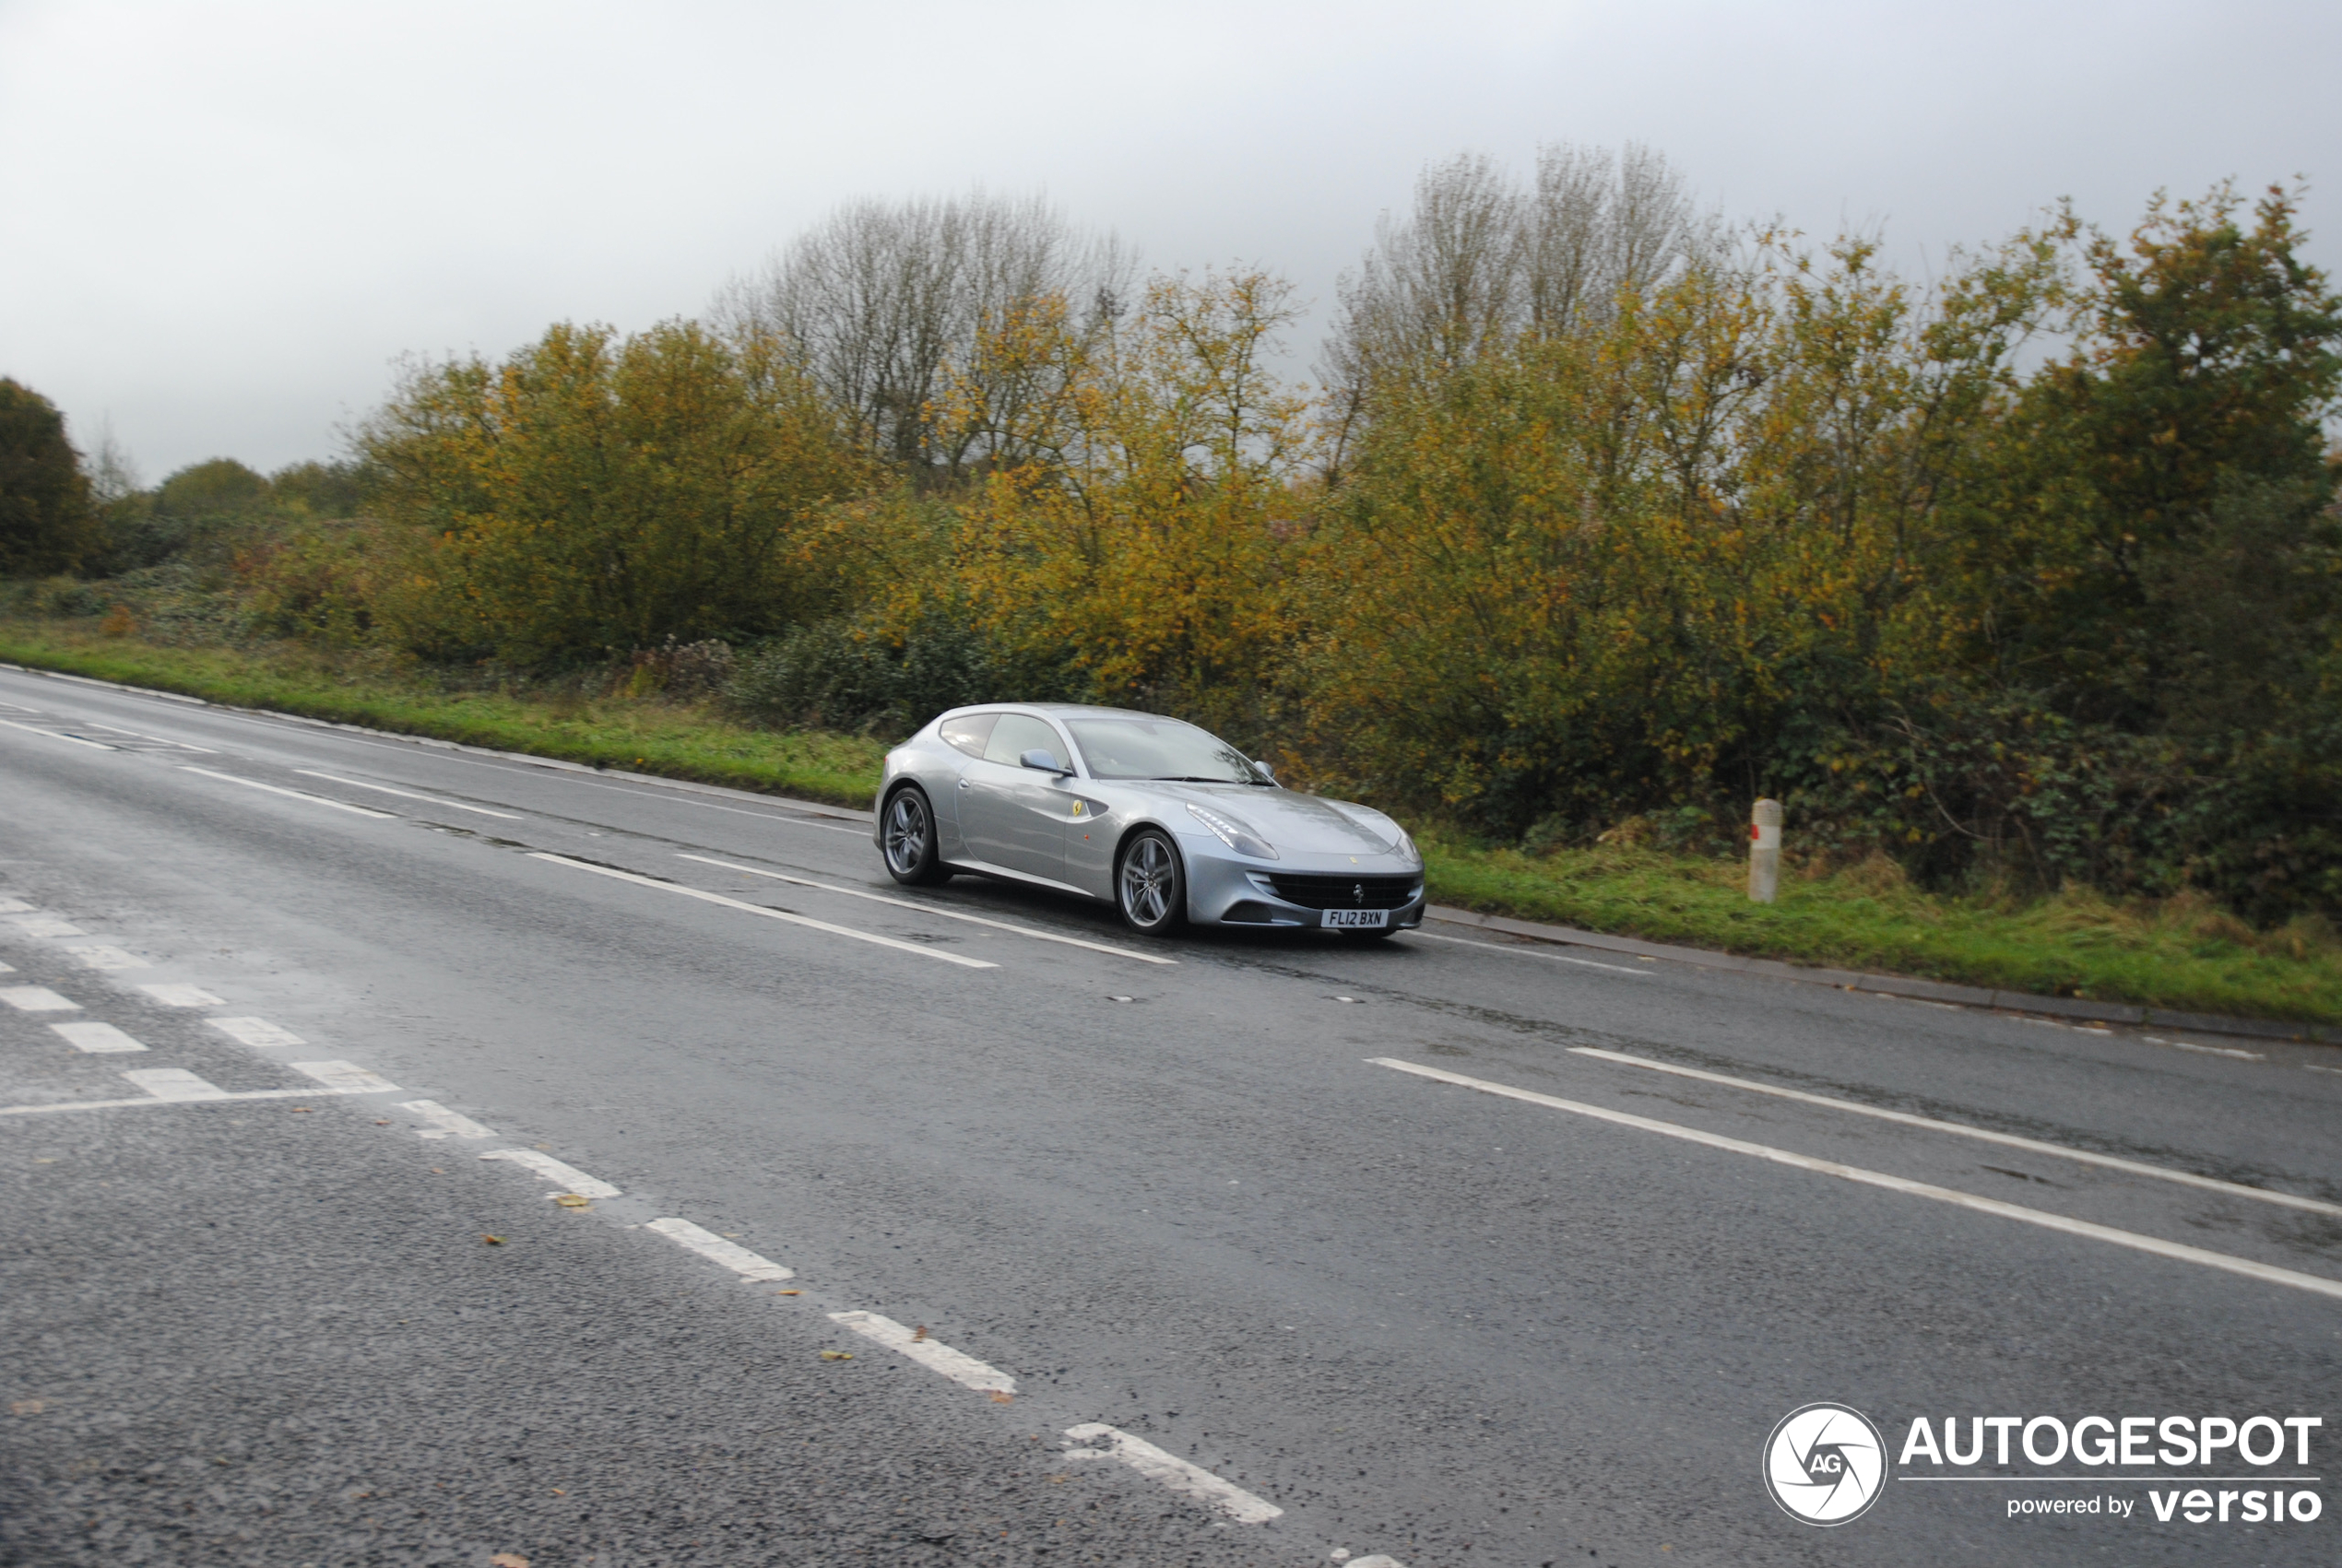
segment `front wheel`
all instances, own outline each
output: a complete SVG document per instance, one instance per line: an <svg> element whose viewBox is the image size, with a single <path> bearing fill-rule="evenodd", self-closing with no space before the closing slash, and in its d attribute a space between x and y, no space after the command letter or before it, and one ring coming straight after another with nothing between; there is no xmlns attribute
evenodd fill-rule
<svg viewBox="0 0 2342 1568"><path fill-rule="evenodd" d="M932 811L926 796L917 785L909 785L899 790L888 802L882 815L881 849L890 875L899 883L909 885L932 885L948 879L952 873L940 863Z"/></svg>
<svg viewBox="0 0 2342 1568"><path fill-rule="evenodd" d="M1127 925L1144 935L1166 935L1178 929L1186 921L1184 875L1177 851L1167 834L1156 829L1141 829L1123 849L1116 878L1118 906Z"/></svg>

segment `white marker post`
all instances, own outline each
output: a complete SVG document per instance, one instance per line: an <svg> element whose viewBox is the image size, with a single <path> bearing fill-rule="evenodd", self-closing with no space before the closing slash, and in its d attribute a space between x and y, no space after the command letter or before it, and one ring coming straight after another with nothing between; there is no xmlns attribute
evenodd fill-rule
<svg viewBox="0 0 2342 1568"><path fill-rule="evenodd" d="M1778 801L1768 798L1756 801L1752 814L1748 894L1752 902L1770 904L1777 901L1781 833L1782 808Z"/></svg>

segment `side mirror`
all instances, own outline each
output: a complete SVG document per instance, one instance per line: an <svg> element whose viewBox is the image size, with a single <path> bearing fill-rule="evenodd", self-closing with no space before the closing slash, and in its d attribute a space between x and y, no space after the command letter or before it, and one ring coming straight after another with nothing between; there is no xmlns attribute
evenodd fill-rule
<svg viewBox="0 0 2342 1568"><path fill-rule="evenodd" d="M1035 749L1023 751L1020 760L1022 767L1046 772L1059 776L1069 776L1072 770L1060 764L1053 753L1046 749Z"/></svg>
<svg viewBox="0 0 2342 1568"><path fill-rule="evenodd" d="M1272 783L1275 783L1275 774L1272 765L1266 760L1255 759L1253 764L1260 772L1270 779Z"/></svg>

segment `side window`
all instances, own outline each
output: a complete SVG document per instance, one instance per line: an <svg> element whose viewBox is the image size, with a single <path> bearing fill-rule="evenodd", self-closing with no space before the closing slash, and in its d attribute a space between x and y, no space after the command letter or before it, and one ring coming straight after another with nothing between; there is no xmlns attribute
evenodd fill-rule
<svg viewBox="0 0 2342 1568"><path fill-rule="evenodd" d="M1000 714L983 753L985 760L1013 767L1018 765L1023 751L1035 749L1048 751L1061 761L1065 760L1066 745L1047 721L1028 715Z"/></svg>
<svg viewBox="0 0 2342 1568"><path fill-rule="evenodd" d="M979 758L985 756L986 745L993 728L1002 715L996 713L978 713L959 716L943 721L939 732L945 741L962 752Z"/></svg>

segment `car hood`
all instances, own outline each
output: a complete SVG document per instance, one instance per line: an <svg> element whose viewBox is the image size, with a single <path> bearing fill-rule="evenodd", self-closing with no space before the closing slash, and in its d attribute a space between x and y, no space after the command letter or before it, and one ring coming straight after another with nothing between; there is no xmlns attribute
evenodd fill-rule
<svg viewBox="0 0 2342 1568"><path fill-rule="evenodd" d="M1369 808L1280 788L1236 784L1173 784L1165 782L1147 785L1174 799L1192 801L1223 813L1253 829L1283 855L1395 854L1399 836L1398 825ZM1388 824L1386 831L1377 831L1377 824Z"/></svg>

